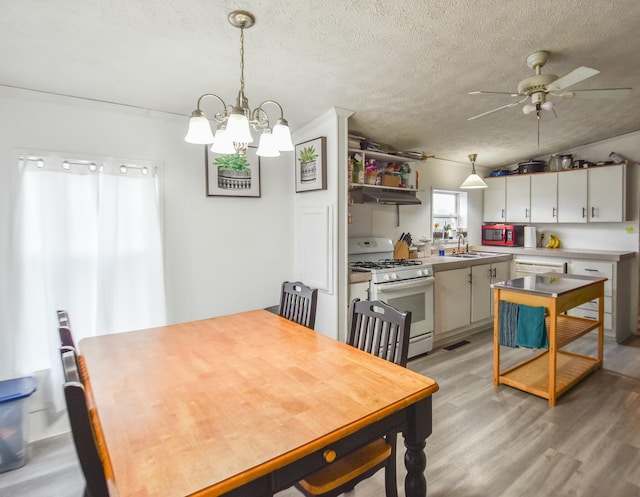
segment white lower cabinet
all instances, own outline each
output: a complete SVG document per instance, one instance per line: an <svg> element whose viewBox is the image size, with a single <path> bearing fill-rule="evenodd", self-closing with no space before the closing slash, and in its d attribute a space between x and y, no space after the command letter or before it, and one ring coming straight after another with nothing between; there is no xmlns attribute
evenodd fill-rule
<svg viewBox="0 0 640 497"><path fill-rule="evenodd" d="M568 272L571 274L604 277L608 278L604 286L604 322L605 334L609 336L615 336L613 314L613 289L616 285L615 276L615 263L603 261L597 261L581 260L579 261L573 261L568 264ZM567 311L568 315L587 318L596 320L598 317L598 299L580 305L580 306Z"/></svg>
<svg viewBox="0 0 640 497"><path fill-rule="evenodd" d="M481 264L459 269L437 272L435 276L435 326L434 343L442 344L452 337L460 334L456 330L469 331L474 331L473 325L489 319L493 314L493 294L490 284L496 281L502 281L510 279L510 261L503 261L494 263Z"/></svg>
<svg viewBox="0 0 640 497"><path fill-rule="evenodd" d="M348 306L354 300L352 299L358 298L361 300L369 300L369 284L368 280L363 282L357 282L349 284L349 291Z"/></svg>
<svg viewBox="0 0 640 497"><path fill-rule="evenodd" d="M471 271L471 323L477 322L493 316L493 292L490 286L493 282L504 281L510 279L510 261L504 261L502 262L472 266Z"/></svg>
<svg viewBox="0 0 640 497"><path fill-rule="evenodd" d="M444 339L453 330L470 324L470 315L469 310L471 306L470 280L471 276L471 267L457 269L435 273L435 297L434 301L435 309L435 334L434 338L436 341Z"/></svg>

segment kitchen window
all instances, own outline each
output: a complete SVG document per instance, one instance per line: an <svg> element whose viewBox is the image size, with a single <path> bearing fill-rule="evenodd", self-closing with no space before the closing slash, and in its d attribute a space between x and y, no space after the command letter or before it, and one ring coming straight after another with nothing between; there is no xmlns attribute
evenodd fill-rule
<svg viewBox="0 0 640 497"><path fill-rule="evenodd" d="M450 231L455 231L466 235L467 229L467 193L458 191L440 190L434 189L432 193L432 226L439 225L438 232L450 225Z"/></svg>

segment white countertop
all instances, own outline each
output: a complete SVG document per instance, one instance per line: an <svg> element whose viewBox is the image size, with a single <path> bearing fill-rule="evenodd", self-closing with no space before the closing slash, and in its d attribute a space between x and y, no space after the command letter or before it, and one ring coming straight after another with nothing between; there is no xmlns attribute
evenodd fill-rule
<svg viewBox="0 0 640 497"><path fill-rule="evenodd" d="M517 255L526 255L538 257L550 257L572 259L585 259L611 261L620 261L626 259L635 257L636 252L630 251L599 250L597 249L582 249L560 248L555 249L539 248L507 247L481 245L470 248L469 250L490 252Z"/></svg>

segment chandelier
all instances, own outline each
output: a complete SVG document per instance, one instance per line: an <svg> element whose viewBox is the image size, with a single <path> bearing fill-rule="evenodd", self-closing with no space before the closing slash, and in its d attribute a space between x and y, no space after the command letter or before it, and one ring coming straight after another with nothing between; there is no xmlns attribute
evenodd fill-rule
<svg viewBox="0 0 640 497"><path fill-rule="evenodd" d="M284 118L282 106L274 100L266 100L253 110L249 109L248 100L244 93L244 31L255 24L255 16L250 12L238 10L231 12L228 16L228 20L231 25L240 29L241 50L240 55L240 89L238 93L235 106L228 106L218 95L211 93L206 93L200 96L197 102L197 108L192 112L185 141L194 144L212 144L210 151L221 154L232 154L246 151L248 144L254 141L250 130L261 131L257 155L265 157L278 157L281 151L290 151L294 150L287 120ZM212 116L218 124L214 137L209 120L201 109L201 102L208 97L216 98L222 105L223 110ZM270 125L269 118L263 107L268 104L275 105L279 109L280 115L272 129Z"/></svg>

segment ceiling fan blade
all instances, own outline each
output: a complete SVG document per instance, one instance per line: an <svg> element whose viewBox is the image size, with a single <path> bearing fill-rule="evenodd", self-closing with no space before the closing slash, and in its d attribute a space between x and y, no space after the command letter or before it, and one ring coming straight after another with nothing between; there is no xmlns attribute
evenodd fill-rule
<svg viewBox="0 0 640 497"><path fill-rule="evenodd" d="M513 102L497 108L488 111L472 117L468 118L468 120L472 120L491 114L500 110L515 106L520 104L527 100L528 96L525 96L525 98L517 102Z"/></svg>
<svg viewBox="0 0 640 497"><path fill-rule="evenodd" d="M631 93L632 88L613 88L609 89L577 90L560 94L563 97L567 96L586 99L596 99L617 98L621 98L625 97Z"/></svg>
<svg viewBox="0 0 640 497"><path fill-rule="evenodd" d="M509 92L489 91L474 91L467 93L470 95L479 95L477 94L486 95L510 95L511 97L515 97L521 95L518 93Z"/></svg>
<svg viewBox="0 0 640 497"><path fill-rule="evenodd" d="M548 85L547 88L550 91L554 91L561 90L598 74L601 71L587 67L581 66L560 77Z"/></svg>

